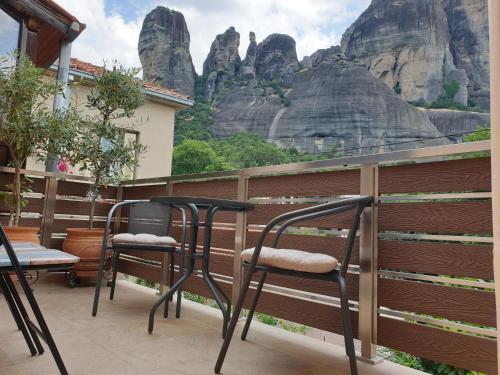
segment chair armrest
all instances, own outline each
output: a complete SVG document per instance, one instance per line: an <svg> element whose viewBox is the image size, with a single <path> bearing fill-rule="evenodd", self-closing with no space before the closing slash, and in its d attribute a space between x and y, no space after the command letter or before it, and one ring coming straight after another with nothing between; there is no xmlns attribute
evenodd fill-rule
<svg viewBox="0 0 500 375"><path fill-rule="evenodd" d="M294 223L319 217L333 214L352 209L357 208L353 221L343 257L341 270L342 274L346 272L348 264L343 264L349 261L350 255L350 248L352 248L358 225L360 216L365 207L371 206L374 200L372 196L360 196L357 197L342 199L331 202L289 212L279 215L268 223L263 230L257 241L252 259L249 267L254 268L256 264L266 237L274 227L280 223L285 222L283 226L277 232L273 241L273 246L275 246L281 235L286 227Z"/></svg>

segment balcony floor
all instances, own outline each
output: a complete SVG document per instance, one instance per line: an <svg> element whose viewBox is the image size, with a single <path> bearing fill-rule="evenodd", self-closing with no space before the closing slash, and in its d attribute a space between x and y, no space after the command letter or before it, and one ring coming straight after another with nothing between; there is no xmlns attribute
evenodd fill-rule
<svg viewBox="0 0 500 375"><path fill-rule="evenodd" d="M181 319L163 319L159 311L153 335L147 333L148 310L157 297L152 290L122 281L117 286L114 302L107 299L107 287L103 289L98 315L93 319L90 312L94 289L90 287L68 288L60 275L46 275L43 282L39 281L34 287L37 298L70 374L182 374L212 375L216 358L221 345L221 316L218 310L184 300ZM242 342L236 334L221 372L225 375L267 374L274 375L325 375L348 374L349 370L343 347L254 322L246 342ZM41 356L31 357L21 334L15 330L14 322L2 297L0 304L0 319L3 323L0 327L0 374L18 375L23 374L58 374L57 370L49 351ZM358 361L359 373L373 375L391 374L406 375L422 373L386 361L375 366Z"/></svg>

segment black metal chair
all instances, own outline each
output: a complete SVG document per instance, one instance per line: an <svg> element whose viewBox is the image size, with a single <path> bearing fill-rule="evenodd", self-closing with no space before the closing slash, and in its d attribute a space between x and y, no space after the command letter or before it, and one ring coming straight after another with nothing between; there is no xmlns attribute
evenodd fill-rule
<svg viewBox="0 0 500 375"><path fill-rule="evenodd" d="M245 277L239 298L236 305L221 349L215 367L215 373L219 374L221 369L245 300L254 273L262 272L242 333L241 338L245 340L268 272L301 278L316 279L339 283L342 320L346 350L350 362L351 374L357 374L357 368L352 329L345 278L349 263L354 242L363 210L373 204L373 198L368 196L359 197L342 199L336 201L282 214L269 222L263 230L254 248L245 250L241 255L245 272ZM288 226L304 221L342 212L354 209L351 226L340 262L328 255L310 253L297 250L289 250L276 248L281 235ZM271 247L264 247L265 238L278 224L281 224L274 235Z"/></svg>
<svg viewBox="0 0 500 375"><path fill-rule="evenodd" d="M111 269L112 273L110 299L113 300L116 283L118 261L122 252L131 251L151 251L169 254L170 260L170 286L174 280L175 261L174 256L179 254L179 277L183 276L184 266L184 257L186 237L186 214L184 208L169 204L139 200L116 203L109 212L106 223L94 300L93 305L92 315L96 316L98 307L100 291L106 260L106 254L111 250ZM117 233L110 239L110 232L114 216L121 208L128 208L128 227L126 233ZM169 236L172 225L172 209L178 210L182 218L182 229L181 240L178 247L177 241ZM176 317L180 317L181 301L181 290L178 289L176 311ZM171 296L165 303L164 316L168 318L168 305L172 298Z"/></svg>
<svg viewBox="0 0 500 375"><path fill-rule="evenodd" d="M50 350L61 375L69 374L65 366L39 306L35 298L32 290L27 280L23 269L21 266L15 251L8 239L6 233L0 223L0 246L3 246L10 261L10 265L2 268L0 275L0 289L8 305L17 327L22 333L32 355L40 354L44 354L44 349L40 342L39 337L46 343ZM22 300L11 278L10 272L15 273L37 322L38 327L30 318ZM64 267L64 264L50 265L41 263L29 268L38 269Z"/></svg>

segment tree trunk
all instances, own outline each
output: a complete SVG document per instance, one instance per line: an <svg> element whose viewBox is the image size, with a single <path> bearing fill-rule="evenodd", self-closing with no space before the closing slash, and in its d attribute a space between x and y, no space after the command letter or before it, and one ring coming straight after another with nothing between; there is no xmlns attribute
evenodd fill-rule
<svg viewBox="0 0 500 375"><path fill-rule="evenodd" d="M21 213L21 169L17 163L16 162L15 173L15 179L13 189L15 209L14 222L14 226L18 226L19 224L20 217Z"/></svg>

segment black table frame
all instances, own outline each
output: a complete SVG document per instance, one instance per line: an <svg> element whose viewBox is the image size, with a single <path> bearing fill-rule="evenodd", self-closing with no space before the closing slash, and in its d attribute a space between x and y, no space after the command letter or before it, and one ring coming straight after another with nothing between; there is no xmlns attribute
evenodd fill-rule
<svg viewBox="0 0 500 375"><path fill-rule="evenodd" d="M30 286L23 271L44 269L45 270L62 270L71 268L73 264L38 265L21 267L14 249L8 239L2 226L0 224L0 245L3 245L9 258L11 263L11 267L0 267L0 288L15 321L17 327L22 333L32 356L44 354L44 349L40 342L39 337L48 345L61 375L69 374L62 359ZM11 277L10 273L15 273L22 288L37 322L38 326L31 320Z"/></svg>
<svg viewBox="0 0 500 375"><path fill-rule="evenodd" d="M211 275L209 271L209 264L213 219L216 212L222 211L245 212L254 209L253 204L232 200L206 198L173 196L160 196L156 197L152 197L151 201L170 205L183 206L189 209L191 214L190 226L189 259L187 270L153 306L150 311L148 328L148 332L152 334L154 323L154 315L159 306L172 297L175 292L180 289L185 282L192 276L195 270L195 263L196 259L202 259L202 268L201 268L203 279L207 285L222 313L223 317L223 327L222 336L225 337L230 319L231 307L231 300L217 283ZM197 246L198 233L200 227L204 227L204 238L202 254L198 254L196 250ZM204 222L200 222L199 213L199 209L206 210L206 217ZM225 301L227 307L223 306Z"/></svg>

